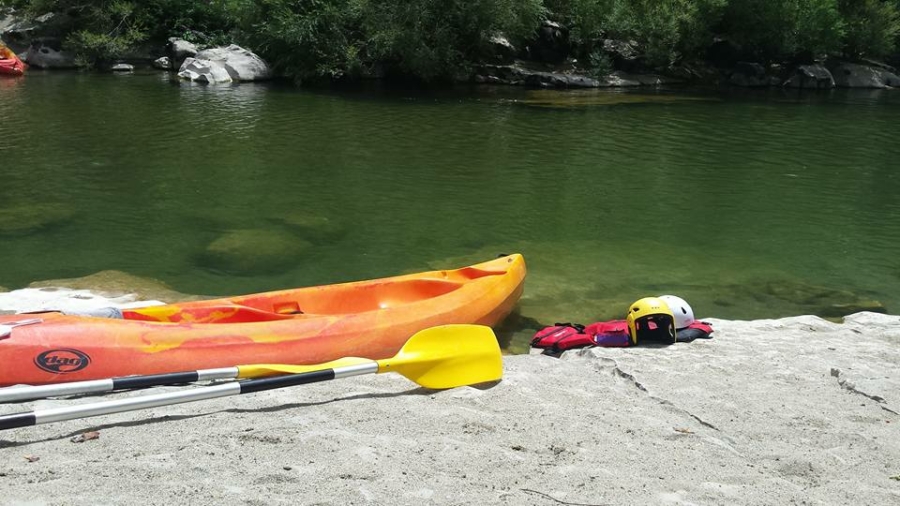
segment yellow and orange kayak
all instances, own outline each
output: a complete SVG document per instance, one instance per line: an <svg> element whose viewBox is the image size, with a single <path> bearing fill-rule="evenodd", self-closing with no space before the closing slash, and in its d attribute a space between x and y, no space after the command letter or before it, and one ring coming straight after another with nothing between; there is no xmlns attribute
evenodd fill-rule
<svg viewBox="0 0 900 506"><path fill-rule="evenodd" d="M93 317L52 312L0 316L0 386L15 384L44 384L124 376L153 374L259 363L317 364L348 356L381 359L394 356L410 336L425 328L452 323L496 325L511 312L523 292L526 269L522 255L514 254L459 269L433 271L372 280L284 290L227 298L123 310L121 318Z"/></svg>
<svg viewBox="0 0 900 506"><path fill-rule="evenodd" d="M23 75L25 70L27 67L17 56L17 55L8 48L0 44L0 75L19 76Z"/></svg>

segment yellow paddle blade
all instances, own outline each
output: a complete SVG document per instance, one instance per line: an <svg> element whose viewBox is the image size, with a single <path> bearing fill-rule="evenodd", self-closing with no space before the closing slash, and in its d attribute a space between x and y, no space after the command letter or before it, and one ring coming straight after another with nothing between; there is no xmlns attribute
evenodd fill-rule
<svg viewBox="0 0 900 506"><path fill-rule="evenodd" d="M456 324L433 327L419 332L412 336L394 357L375 361L363 358L349 357L315 365L255 364L238 366L238 378L242 379L302 373L377 362L379 373L396 372L426 388L439 389L496 381L502 378L502 358L498 342L492 330L488 326Z"/></svg>
<svg viewBox="0 0 900 506"><path fill-rule="evenodd" d="M374 362L373 360L363 358L351 357L346 357L325 363L309 365L265 364L260 364L244 365L238 366L238 374L237 378L243 379L248 378L255 378L291 374L296 374L348 366Z"/></svg>
<svg viewBox="0 0 900 506"><path fill-rule="evenodd" d="M496 381L502 379L502 356L497 339L491 328L486 326L457 324L434 327L419 332L412 336L394 357L377 361L380 373L389 372L397 372L426 388L439 389Z"/></svg>

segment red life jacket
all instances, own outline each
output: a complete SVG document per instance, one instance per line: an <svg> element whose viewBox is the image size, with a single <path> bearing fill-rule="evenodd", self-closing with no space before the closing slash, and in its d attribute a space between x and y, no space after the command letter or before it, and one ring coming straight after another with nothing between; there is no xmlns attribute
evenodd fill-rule
<svg viewBox="0 0 900 506"><path fill-rule="evenodd" d="M545 353L550 354L557 354L568 349L580 347L590 346L594 344L590 336L584 333L585 328L583 325L570 323L556 323L552 326L546 327L536 333L531 342L532 347L545 349Z"/></svg>
<svg viewBox="0 0 900 506"><path fill-rule="evenodd" d="M605 322L597 322L586 326L570 323L557 323L553 326L547 327L537 332L530 343L532 347L545 349L545 354L557 355L569 349L593 346L608 347L627 347L632 345L629 334L626 320L614 320ZM711 338L713 329L707 322L695 321L687 327L676 331L676 342L689 342L699 338Z"/></svg>

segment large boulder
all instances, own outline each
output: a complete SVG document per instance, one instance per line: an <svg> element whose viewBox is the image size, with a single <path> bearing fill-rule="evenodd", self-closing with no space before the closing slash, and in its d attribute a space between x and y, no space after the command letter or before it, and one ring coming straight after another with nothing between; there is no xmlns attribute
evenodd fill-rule
<svg viewBox="0 0 900 506"><path fill-rule="evenodd" d="M3 36L13 27L16 25L17 21L15 10L4 8L0 8L0 37L6 38Z"/></svg>
<svg viewBox="0 0 900 506"><path fill-rule="evenodd" d="M723 37L715 37L713 41L706 50L706 61L719 68L726 69L734 67L741 59L742 54L744 53L741 47L733 41Z"/></svg>
<svg viewBox="0 0 900 506"><path fill-rule="evenodd" d="M688 61L683 61L666 69L666 75L684 82L690 82L719 83L723 77L716 67L707 61L699 60L690 60Z"/></svg>
<svg viewBox="0 0 900 506"><path fill-rule="evenodd" d="M894 73L884 68L878 68L873 66L851 63L840 63L831 69L836 87L853 88L883 88L900 86L900 78Z"/></svg>
<svg viewBox="0 0 900 506"><path fill-rule="evenodd" d="M738 62L735 66L729 78L729 83L736 86L745 87L763 87L768 86L772 83L770 78L767 74L765 67L758 63L752 62Z"/></svg>
<svg viewBox="0 0 900 506"><path fill-rule="evenodd" d="M40 68L49 69L56 69L75 68L77 65L73 54L60 49L59 41L55 39L40 39L34 41L23 56L23 58L29 65Z"/></svg>
<svg viewBox="0 0 900 506"><path fill-rule="evenodd" d="M170 66L169 68L179 69L186 59L195 57L199 51L198 47L194 44L185 40L173 37L168 39L166 50Z"/></svg>
<svg viewBox="0 0 900 506"><path fill-rule="evenodd" d="M632 40L624 40L604 39L602 45L602 51L610 60L614 68L630 72L641 72L647 70L641 61L641 50L637 42Z"/></svg>
<svg viewBox="0 0 900 506"><path fill-rule="evenodd" d="M472 77L473 82L487 84L501 84L541 88L595 88L601 85L598 80L585 76L560 72L551 72L536 70L515 64L513 65L483 65L477 68Z"/></svg>
<svg viewBox="0 0 900 506"><path fill-rule="evenodd" d="M615 71L603 79L603 87L634 87L641 86L642 84L641 80L635 75L628 74L620 71Z"/></svg>
<svg viewBox="0 0 900 506"><path fill-rule="evenodd" d="M538 30L537 35L530 46L527 49L528 56L534 60L547 63L556 64L560 63L566 60L569 50L569 32L568 28L558 23L548 20L544 20Z"/></svg>
<svg viewBox="0 0 900 506"><path fill-rule="evenodd" d="M512 63L515 59L518 52L517 48L509 41L507 37L501 34L495 34L490 37L488 47L488 53L486 56L486 60L504 64Z"/></svg>
<svg viewBox="0 0 900 506"><path fill-rule="evenodd" d="M73 55L61 51L62 40L71 29L73 22L72 18L66 14L56 13L49 13L33 18L29 18L15 11L9 10L4 14L0 12L0 36L7 45L17 53L25 61L31 65L41 68L72 68L76 66Z"/></svg>
<svg viewBox="0 0 900 506"><path fill-rule="evenodd" d="M618 71L599 78L595 78L565 70L551 72L531 69L521 65L483 65L477 68L472 77L473 81L479 83L516 85L536 88L555 89L562 89L655 86L679 83L678 79L665 77L653 74L629 74Z"/></svg>
<svg viewBox="0 0 900 506"><path fill-rule="evenodd" d="M195 57L188 57L180 67L178 73L179 77L193 81L209 83L221 83L247 81L256 81L270 78L272 74L268 64L252 52L233 44L229 46L206 49L197 53Z"/></svg>
<svg viewBox="0 0 900 506"><path fill-rule="evenodd" d="M233 82L232 77L220 62L213 62L209 60L202 60L190 57L184 61L179 69L178 76L191 81L211 84L220 83L228 83Z"/></svg>
<svg viewBox="0 0 900 506"><path fill-rule="evenodd" d="M155 68L163 70L169 70L173 69L170 58L168 56L164 56L154 60L151 65Z"/></svg>
<svg viewBox="0 0 900 506"><path fill-rule="evenodd" d="M820 64L813 64L809 65L799 65L784 83L784 87L790 88L811 89L831 89L835 87L835 81L830 71L824 66Z"/></svg>

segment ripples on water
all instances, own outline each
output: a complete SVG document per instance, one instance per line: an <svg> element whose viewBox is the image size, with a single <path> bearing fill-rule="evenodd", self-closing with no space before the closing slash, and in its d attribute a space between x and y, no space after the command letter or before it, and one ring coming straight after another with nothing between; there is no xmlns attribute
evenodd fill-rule
<svg viewBox="0 0 900 506"><path fill-rule="evenodd" d="M0 80L1 197L6 206L43 202L67 205L75 213L70 223L32 235L3 237L0 286L17 287L41 279L81 276L115 268L159 279L184 292L219 295L381 276L433 267L453 267L489 258L500 252L523 251L530 266L528 288L521 304L522 315L540 322L618 318L632 299L661 292L677 292L692 302L699 315L732 318L774 317L814 311L821 290L848 290L841 300L876 299L896 313L900 266L894 253L900 234L900 184L893 168L900 153L896 140L897 92L751 93L639 92L533 92L499 87L447 92L343 92L302 91L273 84L210 87L170 82L165 74L102 75L34 72L20 80ZM301 212L341 222L347 233L337 240L320 242L282 273L252 276L215 272L197 260L205 247L227 230L277 227L280 218Z"/></svg>

